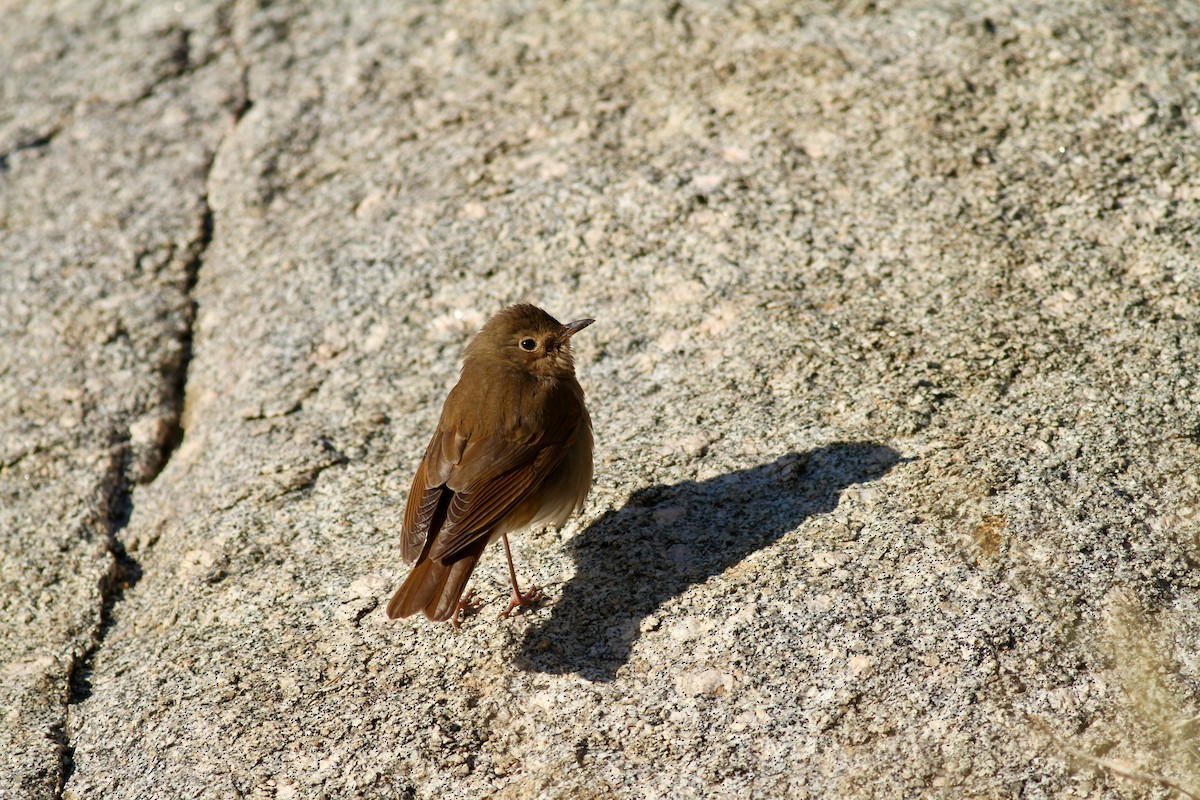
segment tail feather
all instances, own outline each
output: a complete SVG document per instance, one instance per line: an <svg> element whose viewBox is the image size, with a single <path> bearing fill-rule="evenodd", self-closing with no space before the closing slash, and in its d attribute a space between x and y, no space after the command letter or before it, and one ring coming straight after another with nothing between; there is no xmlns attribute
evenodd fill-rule
<svg viewBox="0 0 1200 800"><path fill-rule="evenodd" d="M434 601L425 606L424 610L427 617L435 621L443 621L452 618L455 613L468 581L479 559L479 553L458 560L451 565L438 594Z"/></svg>
<svg viewBox="0 0 1200 800"><path fill-rule="evenodd" d="M395 593L387 606L387 616L391 619L406 618L423 609L441 588L450 569L443 564L427 559L417 563L403 583Z"/></svg>
<svg viewBox="0 0 1200 800"><path fill-rule="evenodd" d="M442 621L452 618L476 564L488 542L487 537L480 537L477 543L456 554L454 560L448 562L426 558L415 565L406 579L393 596L387 607L387 614L390 619L406 618L421 610L429 620Z"/></svg>

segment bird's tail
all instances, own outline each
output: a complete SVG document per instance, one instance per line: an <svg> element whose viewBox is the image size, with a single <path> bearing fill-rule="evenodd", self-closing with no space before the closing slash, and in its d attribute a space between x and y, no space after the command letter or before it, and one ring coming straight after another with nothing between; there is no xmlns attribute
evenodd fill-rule
<svg viewBox="0 0 1200 800"><path fill-rule="evenodd" d="M387 607L387 614L390 619L405 618L421 610L429 620L440 621L451 619L454 615L467 583L488 541L487 537L480 537L477 544L473 543L464 550L456 553L451 561L436 560L426 557L415 564L409 575L393 596Z"/></svg>

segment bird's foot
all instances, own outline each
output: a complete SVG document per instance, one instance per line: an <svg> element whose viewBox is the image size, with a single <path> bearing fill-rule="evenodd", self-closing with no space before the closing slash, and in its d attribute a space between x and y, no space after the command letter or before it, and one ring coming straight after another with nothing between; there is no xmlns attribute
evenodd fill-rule
<svg viewBox="0 0 1200 800"><path fill-rule="evenodd" d="M484 600L475 597L475 590L472 588L467 591L458 602L454 613L450 619L451 624L456 630L460 628L463 617L474 613L484 605Z"/></svg>
<svg viewBox="0 0 1200 800"><path fill-rule="evenodd" d="M526 606L532 605L543 599L545 595L541 589L536 586L531 586L528 592L522 594L514 590L510 597L510 602L508 608L498 616L502 618L507 618L517 609Z"/></svg>

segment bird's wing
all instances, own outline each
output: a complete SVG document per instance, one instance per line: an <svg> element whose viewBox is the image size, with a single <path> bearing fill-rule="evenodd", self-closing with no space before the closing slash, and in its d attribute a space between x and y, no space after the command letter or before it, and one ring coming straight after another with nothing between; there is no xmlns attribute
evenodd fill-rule
<svg viewBox="0 0 1200 800"><path fill-rule="evenodd" d="M504 402L507 415L501 425L480 429L478 423L479 401L459 392L469 376L465 365L463 377L447 398L437 430L427 448L408 498L402 534L402 553L407 562L425 555L436 560L455 556L480 537L488 535L499 522L541 484L562 461L586 416L568 386L552 398L528 391ZM472 376L473 381L487 380L494 385L512 376ZM497 402L485 395L482 402L485 406Z"/></svg>
<svg viewBox="0 0 1200 800"><path fill-rule="evenodd" d="M439 559L451 557L491 530L499 521L521 502L561 463L567 451L567 438L548 442L544 436L531 441L523 442L492 438L470 443L464 456L462 475L452 474L447 486L455 490L446 510L446 517L431 546L429 557ZM478 465L491 465L481 470Z"/></svg>
<svg viewBox="0 0 1200 800"><path fill-rule="evenodd" d="M461 462L467 442L467 438L454 431L444 431L440 427L429 442L410 489L403 519L401 536L402 556L406 563L410 563L420 556L432 532L436 533L441 524L453 492L445 486L455 467Z"/></svg>

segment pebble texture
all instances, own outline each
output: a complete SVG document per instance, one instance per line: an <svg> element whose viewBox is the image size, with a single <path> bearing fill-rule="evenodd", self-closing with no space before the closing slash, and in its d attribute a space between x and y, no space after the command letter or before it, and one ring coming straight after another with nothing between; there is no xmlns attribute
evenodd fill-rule
<svg viewBox="0 0 1200 800"><path fill-rule="evenodd" d="M1200 7L1193 3L540 3L196 2L9 2L0 29L0 774L0 798L1002 798L1200 797ZM467 340L491 313L513 301L537 302L561 319L596 317L575 346L597 433L596 481L586 510L564 528L515 538L519 573L548 590L539 607L497 624L508 586L501 549L486 554L474 582L488 604L461 628L385 619L382 607L404 573L397 538L405 494Z"/></svg>

